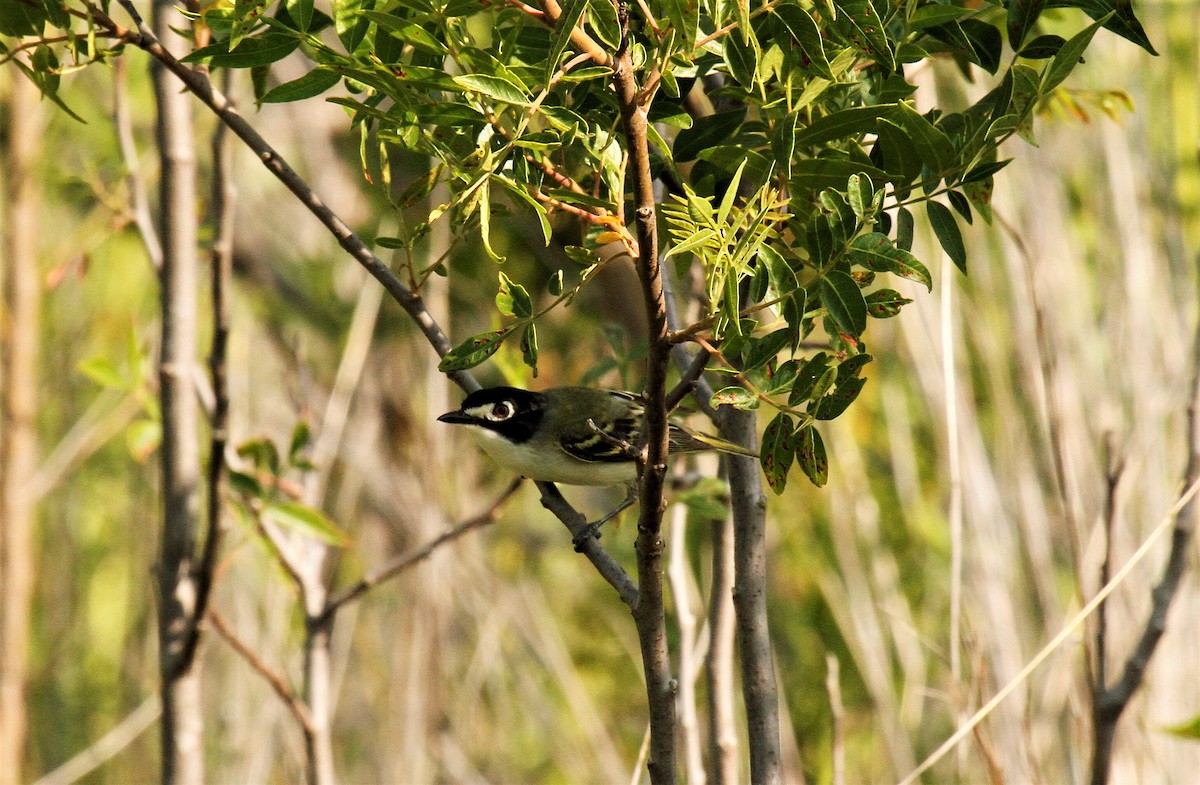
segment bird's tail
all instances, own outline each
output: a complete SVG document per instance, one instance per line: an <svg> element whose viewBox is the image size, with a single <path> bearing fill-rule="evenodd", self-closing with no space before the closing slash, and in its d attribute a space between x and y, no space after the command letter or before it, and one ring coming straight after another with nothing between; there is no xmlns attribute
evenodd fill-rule
<svg viewBox="0 0 1200 785"><path fill-rule="evenodd" d="M672 423L670 427L670 448L672 452L693 452L711 450L750 457L759 458L759 453L742 446L715 436L703 433Z"/></svg>

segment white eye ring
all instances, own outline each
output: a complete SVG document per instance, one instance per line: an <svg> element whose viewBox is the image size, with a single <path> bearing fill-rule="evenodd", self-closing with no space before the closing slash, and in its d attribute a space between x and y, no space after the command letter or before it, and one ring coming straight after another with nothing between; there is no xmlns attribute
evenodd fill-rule
<svg viewBox="0 0 1200 785"><path fill-rule="evenodd" d="M499 422L510 419L515 413L515 409L511 403L507 401L503 401L493 405L485 415L488 420Z"/></svg>

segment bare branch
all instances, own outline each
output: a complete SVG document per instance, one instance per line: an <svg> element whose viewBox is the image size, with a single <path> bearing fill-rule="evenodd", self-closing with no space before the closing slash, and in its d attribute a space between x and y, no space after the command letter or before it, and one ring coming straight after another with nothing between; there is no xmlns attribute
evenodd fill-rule
<svg viewBox="0 0 1200 785"><path fill-rule="evenodd" d="M137 152L132 119L128 104L127 87L127 62L125 58L118 57L112 59L114 71L114 121L120 150L127 172L127 181L132 201L132 216L140 238L148 256L155 270L161 270L163 251L150 209L148 193Z"/></svg>
<svg viewBox="0 0 1200 785"><path fill-rule="evenodd" d="M423 545L403 554L394 557L377 570L371 573L352 586L332 596L328 601L323 616L330 617L343 606L431 556L438 548L474 530L495 522L502 507L521 485L523 479L518 477L509 486L485 511L444 532Z"/></svg>
<svg viewBox="0 0 1200 785"><path fill-rule="evenodd" d="M1161 577L1151 594L1151 610L1140 638L1125 662L1121 677L1111 688L1097 681L1093 704L1094 744L1091 777L1091 785L1108 785L1111 769L1111 759L1118 720L1144 679L1145 673L1166 629L1168 613L1185 573L1197 515L1197 507L1193 496L1179 511L1174 523L1170 552ZM1200 325L1197 325L1193 341L1193 376L1187 413L1187 439L1188 455L1183 482L1186 488L1200 482Z"/></svg>
<svg viewBox="0 0 1200 785"><path fill-rule="evenodd" d="M590 560L600 574L617 592L621 600L632 609L637 606L639 599L639 588L625 571L593 536L579 541L578 550ZM586 517L572 507L553 483L538 482L537 486L541 494L541 504L558 518L567 528L574 539L584 531L588 524Z"/></svg>
<svg viewBox="0 0 1200 785"><path fill-rule="evenodd" d="M294 692L283 677L260 659L254 651L243 641L237 635L221 614L210 607L206 617L220 635L247 663L252 669L264 679L308 734L312 733L312 717L308 707Z"/></svg>

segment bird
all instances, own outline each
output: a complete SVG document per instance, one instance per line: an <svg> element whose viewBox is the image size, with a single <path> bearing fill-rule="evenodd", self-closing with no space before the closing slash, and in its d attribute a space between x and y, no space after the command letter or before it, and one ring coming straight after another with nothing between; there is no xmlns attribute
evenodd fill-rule
<svg viewBox="0 0 1200 785"><path fill-rule="evenodd" d="M600 525L633 504L636 498L637 458L644 412L642 397L627 391L576 386L564 386L535 391L499 385L471 392L458 409L438 416L440 422L468 427L481 449L502 467L534 481L587 486L625 485L628 493L622 504L576 535L576 550L589 537L598 535ZM758 452L670 421L668 428L669 454L713 451L758 458Z"/></svg>

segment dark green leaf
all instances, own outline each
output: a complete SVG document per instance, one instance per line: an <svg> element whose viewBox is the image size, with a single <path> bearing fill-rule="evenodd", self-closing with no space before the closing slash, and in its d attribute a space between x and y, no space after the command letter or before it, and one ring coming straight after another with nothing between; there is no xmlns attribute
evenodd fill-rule
<svg viewBox="0 0 1200 785"><path fill-rule="evenodd" d="M263 36L243 39L235 51L229 53L227 42L216 43L194 51L181 60L187 63L203 63L215 68L241 69L270 64L282 59L297 49L300 43L299 39L286 34L270 33Z"/></svg>
<svg viewBox="0 0 1200 785"><path fill-rule="evenodd" d="M1063 44L1043 74L1041 86L1041 94L1046 94L1063 82L1079 62L1090 41L1098 30L1109 17L1105 16L1078 33Z"/></svg>
<svg viewBox="0 0 1200 785"><path fill-rule="evenodd" d="M278 85L269 91L261 98L260 103L286 103L306 99L319 95L337 84L341 79L341 75L337 72L321 68L317 68L299 78L283 84Z"/></svg>
<svg viewBox="0 0 1200 785"><path fill-rule="evenodd" d="M876 144L881 148L884 168L890 177L888 179L908 182L918 177L921 172L922 161L913 141L904 128L888 119L881 119L878 124Z"/></svg>
<svg viewBox="0 0 1200 785"><path fill-rule="evenodd" d="M793 2L782 2L772 10L799 46L809 67L819 76L831 81L835 79L830 63L825 52L821 33L814 19L800 4Z"/></svg>
<svg viewBox="0 0 1200 785"><path fill-rule="evenodd" d="M994 174L1002 169L1010 163L1012 159L1004 159L1004 160L987 163L977 166L963 176L961 183L966 184L980 182L991 179Z"/></svg>
<svg viewBox="0 0 1200 785"><path fill-rule="evenodd" d="M971 13L971 9L948 4L930 3L916 9L909 18L908 22L910 29L917 30L942 25L956 21Z"/></svg>
<svg viewBox="0 0 1200 785"><path fill-rule="evenodd" d="M856 107L840 110L817 120L796 132L793 142L794 146L818 145L831 141L874 132L879 118L892 114L895 110L895 104Z"/></svg>
<svg viewBox="0 0 1200 785"><path fill-rule="evenodd" d="M867 312L866 306L861 290L851 276L835 269L822 277L820 281L819 295L822 303L841 332L856 337L866 329Z"/></svg>
<svg viewBox="0 0 1200 785"><path fill-rule="evenodd" d="M861 370L873 357L866 354L860 354L843 361L837 370L835 385L833 391L823 396L809 409L817 420L831 420L841 415L857 397L865 384L866 380L858 375Z"/></svg>
<svg viewBox="0 0 1200 785"><path fill-rule="evenodd" d="M749 372L765 365L771 360L790 343L790 331L785 328L773 332L761 338L751 337L748 341L748 345L743 354L743 371Z"/></svg>
<svg viewBox="0 0 1200 785"><path fill-rule="evenodd" d="M249 474L232 469L228 469L229 486L236 492L254 499L261 499L265 495L262 487L258 480Z"/></svg>
<svg viewBox="0 0 1200 785"><path fill-rule="evenodd" d="M947 195L951 205L963 218L969 224L973 223L973 218L969 202L963 194L957 191L949 191Z"/></svg>
<svg viewBox="0 0 1200 785"><path fill-rule="evenodd" d="M1010 46L1015 50L1020 50L1022 46L1026 35L1037 20L1046 4L1046 0L1006 0L1008 33Z"/></svg>
<svg viewBox="0 0 1200 785"><path fill-rule="evenodd" d="M991 200L994 187L994 180L990 177L982 180L976 180L964 185L962 189L965 196L975 208L983 217L986 222L991 223Z"/></svg>
<svg viewBox="0 0 1200 785"><path fill-rule="evenodd" d="M760 459L767 481L776 494L781 494L785 488L788 474L794 460L796 447L794 424L792 417L781 411L768 425L763 433Z"/></svg>
<svg viewBox="0 0 1200 785"><path fill-rule="evenodd" d="M560 269L547 281L547 291L553 296L557 297L561 295L564 289L564 271Z"/></svg>
<svg viewBox="0 0 1200 785"><path fill-rule="evenodd" d="M447 373L473 368L486 360L497 351L511 328L506 328L500 330L478 334L458 345L443 357L438 367L440 372Z"/></svg>
<svg viewBox="0 0 1200 785"><path fill-rule="evenodd" d="M857 49L880 64L889 72L895 69L895 59L885 28L872 3L867 0L834 0L840 10L834 24L852 44Z"/></svg>
<svg viewBox="0 0 1200 785"><path fill-rule="evenodd" d="M616 50L621 43L621 26L617 14L615 4L611 2L596 2L590 4L588 15L589 23L596 37L611 50Z"/></svg>
<svg viewBox="0 0 1200 785"><path fill-rule="evenodd" d="M900 207L897 212L897 233L895 245L900 249L906 251L911 251L914 234L914 221L911 213L906 207Z"/></svg>
<svg viewBox="0 0 1200 785"><path fill-rule="evenodd" d="M976 56L973 61L982 67L991 74L995 74L1000 66L1003 44L1002 35L996 27L978 19L964 19L959 23L971 44Z"/></svg>
<svg viewBox="0 0 1200 785"><path fill-rule="evenodd" d="M912 300L904 297L894 290L884 288L868 294L865 298L869 315L874 318L880 319L893 317L899 313L902 306L909 304Z"/></svg>
<svg viewBox="0 0 1200 785"><path fill-rule="evenodd" d="M272 502L263 509L263 517L282 528L291 530L338 547L344 547L350 543L348 535L340 529L318 510L296 502Z"/></svg>
<svg viewBox="0 0 1200 785"><path fill-rule="evenodd" d="M813 484L818 487L824 486L828 479L828 460L824 444L820 435L813 426L809 425L796 432L797 447L795 453L798 462L801 468Z"/></svg>
<svg viewBox="0 0 1200 785"><path fill-rule="evenodd" d="M702 150L722 144L731 138L741 126L747 113L745 107L729 111L716 113L697 120L691 128L680 131L676 137L672 151L673 158L677 162L694 161Z"/></svg>
<svg viewBox="0 0 1200 785"><path fill-rule="evenodd" d="M786 261L775 249L768 245L764 245L759 248L758 255L759 261L766 270L771 288L775 291L776 296L784 296L795 290L798 284L795 274L791 267Z"/></svg>
<svg viewBox="0 0 1200 785"><path fill-rule="evenodd" d="M286 5L287 12L295 23L298 29L302 32L309 32L314 14L313 0L287 0Z"/></svg>
<svg viewBox="0 0 1200 785"><path fill-rule="evenodd" d="M47 20L46 9L39 3L27 3L20 0L6 0L0 3L0 34L15 37L40 35Z"/></svg>
<svg viewBox="0 0 1200 785"><path fill-rule="evenodd" d="M830 357L826 352L819 352L806 360L798 370L795 381L788 399L789 406L798 406L810 400L819 380L823 378L830 369L828 365Z"/></svg>
<svg viewBox="0 0 1200 785"><path fill-rule="evenodd" d="M851 174L864 174L882 183L889 179L886 172L854 160L829 158L811 158L794 161L792 165L792 175L790 181L794 189L842 188Z"/></svg>
<svg viewBox="0 0 1200 785"><path fill-rule="evenodd" d="M1130 0L1048 0L1047 7L1063 7L1080 8L1094 20L1108 19L1104 23L1105 28L1140 46L1153 55L1158 54L1150 42L1140 22L1134 14Z"/></svg>
<svg viewBox="0 0 1200 785"><path fill-rule="evenodd" d="M741 36L733 35L724 36L722 49L724 58L730 73L738 84L751 89L755 84L758 65L758 52L754 45L743 42Z"/></svg>
<svg viewBox="0 0 1200 785"><path fill-rule="evenodd" d="M919 158L936 177L946 172L955 162L955 153L954 146L949 137L926 118L905 104L900 104L897 114L900 125L911 140Z"/></svg>
<svg viewBox="0 0 1200 785"><path fill-rule="evenodd" d="M1053 57L1065 43L1065 39L1057 35L1043 35L1036 38L1025 46L1020 52L1020 57L1031 59L1045 59Z"/></svg>
<svg viewBox="0 0 1200 785"><path fill-rule="evenodd" d="M536 323L529 323L523 332L519 343L522 354L523 360L532 370L532 375L536 378L538 375L538 369L537 365L538 357L538 344L536 327Z"/></svg>
<svg viewBox="0 0 1200 785"><path fill-rule="evenodd" d="M943 249L959 270L965 274L967 261L966 252L960 230L950 209L937 202L929 201L926 205L928 217L932 227Z"/></svg>
<svg viewBox="0 0 1200 785"><path fill-rule="evenodd" d="M851 261L875 272L889 272L925 285L928 289L932 290L932 280L926 267L910 253L895 246L889 238L879 233L867 233L855 239L850 250Z"/></svg>

